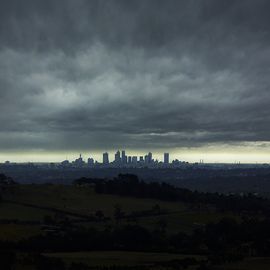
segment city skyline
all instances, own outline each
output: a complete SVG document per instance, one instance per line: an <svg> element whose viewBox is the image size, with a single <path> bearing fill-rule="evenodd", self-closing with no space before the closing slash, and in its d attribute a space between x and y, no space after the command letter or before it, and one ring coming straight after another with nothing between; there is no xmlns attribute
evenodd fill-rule
<svg viewBox="0 0 270 270"><path fill-rule="evenodd" d="M169 152L170 160L174 160L176 159L187 162L192 163L200 162L202 160L206 163L226 163L231 164L235 163L252 164L260 163L262 164L266 163L270 163L270 155L266 152L263 156L263 160L261 154L257 156L253 154L254 155L249 155L249 149L245 149L246 152L242 153L238 151L236 147L236 150L232 152L226 153L222 152L218 155L216 152L212 152L207 149L203 152L194 152L190 149L177 152L171 151L166 150L157 152L157 151L150 150L155 158L160 161L163 161L164 157L164 153ZM74 160L79 157L77 156L81 153L83 159L86 160L90 157L102 164L103 158L103 154L108 153L109 157L109 161L112 161L117 150L97 151L82 151L66 152L54 153L50 152L46 153L42 152L24 153L16 154L6 153L0 152L0 163L4 163L6 161L21 163L30 162L54 162L59 163L66 159L69 160ZM137 156L139 161L140 156L144 156L149 151L145 150L140 150L136 151L127 149L125 152L127 156Z"/></svg>
<svg viewBox="0 0 270 270"><path fill-rule="evenodd" d="M159 160L153 156L153 155L150 151L144 155L126 155L126 150L120 150L122 151L117 150L114 154L114 158L111 158L108 152L102 153L102 161L95 160L91 155L87 159L83 159L82 155L79 153L79 157L74 160L69 160L67 159L61 162L61 165L66 166L74 165L76 167L85 167L83 166L93 167L97 165L104 167L127 167L131 166L136 167L157 167L161 165L164 166L169 166L173 164L178 166L187 162L176 159L170 162L169 152L165 152L163 156L163 160Z"/></svg>

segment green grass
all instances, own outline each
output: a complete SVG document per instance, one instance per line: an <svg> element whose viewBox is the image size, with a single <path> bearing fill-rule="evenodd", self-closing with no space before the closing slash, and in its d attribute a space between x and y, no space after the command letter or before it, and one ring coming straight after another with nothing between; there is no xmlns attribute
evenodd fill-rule
<svg viewBox="0 0 270 270"><path fill-rule="evenodd" d="M194 228L205 225L210 222L217 222L224 217L232 217L239 221L240 217L231 213L224 213L216 212L213 207L193 208L197 205L191 205L179 202L167 202L150 199L143 199L103 194L96 194L92 188L57 185L19 185L10 188L2 194L3 200L0 204L0 220L37 221L42 221L47 214L54 217L56 213L53 209L63 210L69 212L87 215L92 215L98 210L102 210L106 216L113 217L114 207L117 204L121 206L124 212L129 213L136 211L150 210L154 205L158 204L162 210L167 210L168 214L160 216L138 217L135 221L131 221L124 219L120 221L120 226L131 222L135 222L140 225L152 230L158 227L158 222L161 218L167 222L166 232L171 233L184 232L191 233ZM82 262L91 266L102 265L106 266L113 265L125 265L129 266L138 265L150 265L156 262L168 261L188 257L177 254L134 252L107 251L105 252L89 252L57 253L45 254L48 256L61 258L68 264L75 262ZM39 234L43 233L39 225L9 224L0 224L0 240L18 241ZM251 258L238 263L228 264L214 268L216 270L270 270L270 258ZM116 226L114 218L106 223L102 222L90 222L78 224L74 224L101 229L108 225ZM52 208L52 210L46 210L28 206L20 205L20 203L26 203L38 206ZM77 218L73 216L67 216L73 220ZM9 200L19 203L16 204L4 200ZM202 257L195 257L199 259Z"/></svg>
<svg viewBox="0 0 270 270"><path fill-rule="evenodd" d="M106 215L111 216L113 215L114 205L119 204L125 212L138 211L150 209L157 203L160 205L161 209L173 211L179 211L185 209L187 205L180 203L166 202L150 199L143 199L126 197L122 197L114 195L96 194L93 189L84 187L67 186L57 185L21 185L16 187L13 191L6 196L7 199L15 200L19 202L30 203L42 206L51 207L63 210L84 214L92 214L97 210L102 210Z"/></svg>
<svg viewBox="0 0 270 270"><path fill-rule="evenodd" d="M144 217L137 220L138 224L144 226L148 228L152 228L157 227L158 222L161 218L167 222L167 230L172 233L176 233L180 231L184 232L189 233L195 228L197 228L211 222L219 222L217 221L226 216L230 217L234 215L228 214L217 214L219 213L209 211L209 212L188 211L188 212L173 213L166 215L158 217Z"/></svg>
<svg viewBox="0 0 270 270"><path fill-rule="evenodd" d="M1 204L0 202L0 219L26 221L42 221L44 216L46 215L50 215L52 211L41 210L43 209L37 209L30 207L15 204L6 202L2 202Z"/></svg>
<svg viewBox="0 0 270 270"><path fill-rule="evenodd" d="M41 233L41 230L39 226L22 225L12 224L0 224L0 239L6 241L18 241L20 240L29 238L29 237L37 235Z"/></svg>
<svg viewBox="0 0 270 270"><path fill-rule="evenodd" d="M121 206L123 211L128 214L134 211L150 210L154 205L158 204L162 210L166 210L168 214L160 216L141 217L136 219L137 224L152 230L158 228L158 222L161 218L166 221L167 225L166 229L168 233L176 233L180 231L188 233L191 233L194 228L212 222L217 222L223 217L229 216L238 219L240 218L228 213L218 213L212 208L208 206L203 209L194 209L194 204L192 210L188 204L177 202L167 202L150 199L143 199L103 194L96 194L92 188L86 187L81 187L58 185L19 185L10 188L3 195L4 200L0 205L0 219L16 219L20 221L43 221L44 217L49 215L54 217L56 212L52 210L55 209L62 210L68 212L87 215L93 215L98 210L102 210L106 216L113 217L114 207L117 204ZM101 229L108 225L115 225L114 219L106 223L98 222L93 222L81 223L82 226L91 227L95 227ZM26 203L38 206L53 208L51 210L47 210L6 202L4 201L9 200L19 203ZM119 223L124 224L131 222L128 220L123 220ZM72 220L77 219L73 216L67 216Z"/></svg>
<svg viewBox="0 0 270 270"><path fill-rule="evenodd" d="M101 266L122 265L126 266L143 265L150 265L156 262L162 262L190 257L193 257L197 259L202 259L202 256L192 256L175 254L161 253L132 252L122 251L103 251L99 252L83 252L61 253L47 253L46 256L60 258L64 260L68 264L73 262L77 263L79 262L84 263L90 266Z"/></svg>

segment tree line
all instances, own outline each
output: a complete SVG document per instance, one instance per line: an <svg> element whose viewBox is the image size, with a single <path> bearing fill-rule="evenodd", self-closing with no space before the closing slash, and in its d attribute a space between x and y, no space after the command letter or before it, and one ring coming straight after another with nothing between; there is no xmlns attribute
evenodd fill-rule
<svg viewBox="0 0 270 270"><path fill-rule="evenodd" d="M60 234L48 234L36 236L29 239L25 239L18 242L0 242L0 251L6 251L11 250L19 252L35 253L56 252L94 251L112 250L154 252L171 252L183 254L198 254L208 256L208 261L214 264L236 261L248 256L258 256L265 257L270 256L270 220L245 219L241 224L237 222L233 219L225 218L215 224L213 223L207 225L203 228L197 229L191 234L186 234L182 232L171 234L167 234L165 230L160 229L150 230L144 227L138 225L130 224L107 228L100 230L96 228L85 228L67 229ZM6 257L8 259L12 262L12 258Z"/></svg>
<svg viewBox="0 0 270 270"><path fill-rule="evenodd" d="M129 174L120 174L115 179L103 179L81 178L74 181L74 185L93 185L96 193L101 194L112 194L122 196L129 196L139 198L150 198L165 201L178 201L196 204L211 204L216 206L221 211L232 211L238 213L248 212L254 214L262 214L268 216L270 215L270 199L262 198L252 194L247 194L242 196L235 194L228 195L217 193L206 193L188 190L188 189L176 187L167 183L161 183L155 182L147 183L138 179L137 175Z"/></svg>

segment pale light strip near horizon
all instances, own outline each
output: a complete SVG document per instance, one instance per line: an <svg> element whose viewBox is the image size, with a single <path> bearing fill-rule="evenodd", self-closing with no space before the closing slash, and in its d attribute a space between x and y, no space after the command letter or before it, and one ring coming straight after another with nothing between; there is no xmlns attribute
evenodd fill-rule
<svg viewBox="0 0 270 270"><path fill-rule="evenodd" d="M170 156L170 161L177 159L181 161L184 161L192 163L203 161L205 163L228 163L232 164L237 163L260 163L258 164L266 163L270 163L270 146L265 147L248 144L244 146L221 146L219 147L215 146L196 148L183 148L171 149L153 150L155 149L143 150L118 149L112 150L95 150L59 151L46 151L42 150L24 151L0 152L0 162L4 162L6 161L22 163L27 162L60 162L67 159L72 161L79 157L80 153L85 161L90 157L99 162L102 162L102 155L105 151L109 153L110 162L114 160L114 155L117 150L125 150L127 156L143 156L149 152L149 151L153 153L153 158L163 162L163 156L165 152L169 152Z"/></svg>

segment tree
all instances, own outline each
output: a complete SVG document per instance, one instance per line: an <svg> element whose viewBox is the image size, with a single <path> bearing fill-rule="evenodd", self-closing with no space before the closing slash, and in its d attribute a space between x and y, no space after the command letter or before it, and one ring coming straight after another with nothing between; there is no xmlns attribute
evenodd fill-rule
<svg viewBox="0 0 270 270"><path fill-rule="evenodd" d="M104 215L103 211L99 210L98 209L95 213L95 215L99 220L100 221L104 219Z"/></svg>
<svg viewBox="0 0 270 270"><path fill-rule="evenodd" d="M114 207L114 216L117 223L118 223L120 219L124 217L124 212L122 211L122 207L118 204L117 203Z"/></svg>
<svg viewBox="0 0 270 270"><path fill-rule="evenodd" d="M155 204L152 208L153 213L158 214L160 214L161 210L160 205L159 204Z"/></svg>
<svg viewBox="0 0 270 270"><path fill-rule="evenodd" d="M167 220L163 218L160 218L157 222L158 227L161 232L165 233L167 226Z"/></svg>
<svg viewBox="0 0 270 270"><path fill-rule="evenodd" d="M56 223L54 219L53 220L52 216L49 215L45 215L43 218L43 223L47 225L54 225Z"/></svg>
<svg viewBox="0 0 270 270"><path fill-rule="evenodd" d="M14 264L15 264L16 256L17 255L13 252L5 251L1 251L0 253L0 257L1 269L10 270L12 269Z"/></svg>
<svg viewBox="0 0 270 270"><path fill-rule="evenodd" d="M69 270L86 270L90 269L86 264L80 263L74 263L74 262L70 265Z"/></svg>

